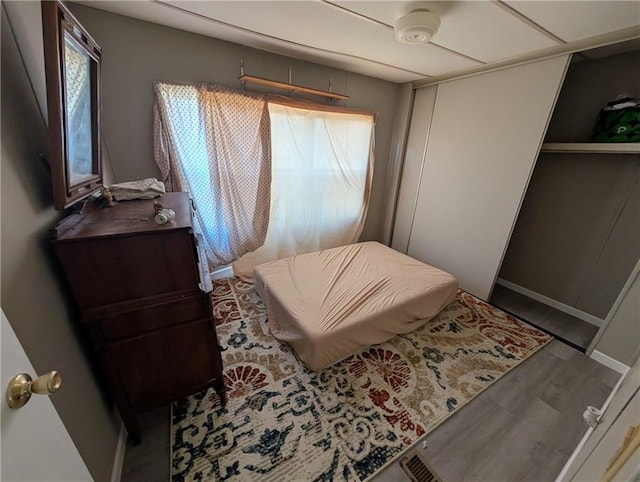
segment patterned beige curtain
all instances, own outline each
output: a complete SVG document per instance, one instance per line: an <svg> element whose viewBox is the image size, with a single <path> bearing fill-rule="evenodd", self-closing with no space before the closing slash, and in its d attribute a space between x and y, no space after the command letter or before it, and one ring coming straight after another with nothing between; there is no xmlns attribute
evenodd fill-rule
<svg viewBox="0 0 640 482"><path fill-rule="evenodd" d="M196 221L203 235L210 269L225 265L258 248L264 243L269 222L271 167L270 125L267 103L263 95L241 92L210 84L180 84L155 82L154 87L155 94L154 113L154 156L168 191L190 191L196 206Z"/></svg>

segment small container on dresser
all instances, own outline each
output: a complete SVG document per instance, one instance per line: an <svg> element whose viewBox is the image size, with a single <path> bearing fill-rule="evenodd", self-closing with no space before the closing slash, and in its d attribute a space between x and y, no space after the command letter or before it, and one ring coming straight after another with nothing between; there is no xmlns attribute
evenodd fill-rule
<svg viewBox="0 0 640 482"><path fill-rule="evenodd" d="M154 200L123 201L111 208L106 207L87 214L66 219L53 230L53 246L68 281L93 347L96 351L127 430L135 444L141 439L135 414L213 386L224 403L224 388L221 357L213 320L210 296L211 284L206 263L193 226L191 201L187 193L166 193L160 200L162 205L175 211L175 218L166 224L159 225L154 222Z"/></svg>

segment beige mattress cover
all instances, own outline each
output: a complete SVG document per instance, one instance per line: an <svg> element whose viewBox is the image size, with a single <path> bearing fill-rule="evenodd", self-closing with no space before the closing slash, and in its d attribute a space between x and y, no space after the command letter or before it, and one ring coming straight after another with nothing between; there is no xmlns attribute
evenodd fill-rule
<svg viewBox="0 0 640 482"><path fill-rule="evenodd" d="M370 345L384 342L396 335L413 331L435 316L455 298L458 286L457 280L450 274L418 261L376 242L366 242L292 257L259 265L255 270L256 289L265 302L269 319L268 324L273 336L290 344L303 362L312 370L320 370Z"/></svg>

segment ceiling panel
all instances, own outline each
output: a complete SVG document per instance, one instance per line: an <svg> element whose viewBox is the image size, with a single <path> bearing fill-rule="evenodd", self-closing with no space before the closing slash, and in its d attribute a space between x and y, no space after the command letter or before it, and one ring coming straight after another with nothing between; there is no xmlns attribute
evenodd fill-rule
<svg viewBox="0 0 640 482"><path fill-rule="evenodd" d="M229 1L204 2L194 1L169 1L164 2L192 12L274 38L280 39L300 45L310 46L330 52L336 52L395 66L427 77L475 66L480 63L429 44L409 45L397 42L392 28L348 13L325 2Z"/></svg>
<svg viewBox="0 0 640 482"><path fill-rule="evenodd" d="M506 1L507 4L546 29L568 42L590 37L634 26L640 24L640 1L607 1Z"/></svg>
<svg viewBox="0 0 640 482"><path fill-rule="evenodd" d="M310 47L290 44L286 42L215 23L206 18L177 9L159 2L133 1L98 1L84 0L76 2L87 6L146 21L240 44L278 54L300 59L397 83L408 82L425 78L422 74L409 72L395 67L331 52L323 52Z"/></svg>
<svg viewBox="0 0 640 482"><path fill-rule="evenodd" d="M392 26L395 20L417 6L421 6L441 16L441 27L431 42L484 62L488 62L510 58L528 52L554 46L556 42L520 20L495 4L487 2L422 2L418 5L414 2L364 1L337 1L336 4L343 8L353 11Z"/></svg>
<svg viewBox="0 0 640 482"><path fill-rule="evenodd" d="M407 82L423 79L448 77L503 61L511 61L534 52L548 52L550 47L560 46L553 34L568 42L640 24L640 2L636 1L473 1L429 1L425 2L391 1L310 0L304 1L183 1L171 0L111 1L79 0L82 4L143 20L232 42L267 51L394 82ZM396 19L411 10L419 7L428 9L441 16L442 24L432 43L425 45L406 45L395 40L392 26ZM536 23L553 35L546 34ZM627 32L619 38L632 35Z"/></svg>

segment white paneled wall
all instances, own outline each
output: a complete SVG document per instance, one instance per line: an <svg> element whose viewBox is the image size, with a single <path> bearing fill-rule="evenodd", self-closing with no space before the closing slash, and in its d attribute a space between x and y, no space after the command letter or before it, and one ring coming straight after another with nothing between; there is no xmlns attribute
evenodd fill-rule
<svg viewBox="0 0 640 482"><path fill-rule="evenodd" d="M439 84L433 105L433 92L417 92L408 146L413 145L417 152L407 152L394 235L393 247L402 251L408 233L408 255L452 273L458 278L461 288L485 300L489 298L552 111L570 58L565 56L513 67ZM426 146L422 162L419 166L419 145ZM411 219L409 231L405 225Z"/></svg>

